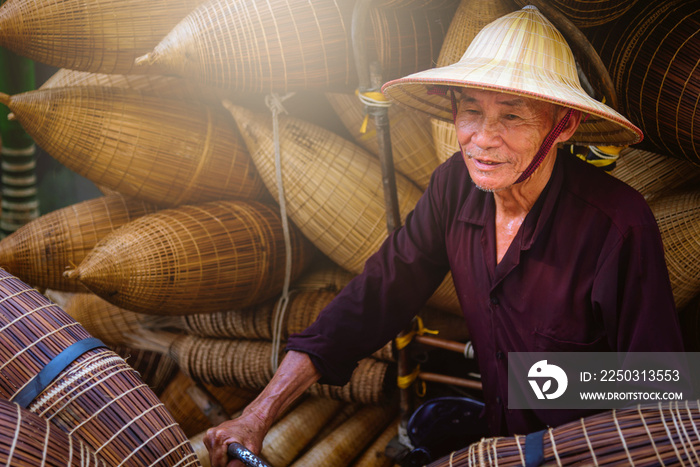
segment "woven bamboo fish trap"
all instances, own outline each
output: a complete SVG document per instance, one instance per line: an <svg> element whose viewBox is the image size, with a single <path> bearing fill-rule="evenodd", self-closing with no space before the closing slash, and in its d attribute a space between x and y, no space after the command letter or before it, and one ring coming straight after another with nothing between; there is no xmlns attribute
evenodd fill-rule
<svg viewBox="0 0 700 467"><path fill-rule="evenodd" d="M194 206L190 205L161 211L139 218L109 235L96 245L77 268L66 272L70 278L79 280L89 289L111 303L128 310L149 314L170 315L218 312L259 303L281 293L285 275L285 243L282 225L278 209L255 201L216 201ZM311 260L314 250L296 229L290 226L290 239L292 260L291 279L296 278Z"/></svg>
<svg viewBox="0 0 700 467"><path fill-rule="evenodd" d="M642 194L648 201L688 184L695 184L700 178L700 168L689 162L639 149L633 148L627 148L622 150L614 168L610 173L634 188Z"/></svg>
<svg viewBox="0 0 700 467"><path fill-rule="evenodd" d="M282 175L288 216L304 235L322 252L340 266L356 274L361 272L368 257L378 249L386 237L386 216L380 162L362 148L323 128L293 117L280 118L279 126ZM248 146L251 157L269 191L276 198L278 193L275 172L273 132L269 118L226 102L225 106L231 111ZM396 181L400 212L402 220L413 209L422 192L401 174L397 174ZM461 314L451 276L449 275L431 299L435 306Z"/></svg>
<svg viewBox="0 0 700 467"><path fill-rule="evenodd" d="M182 372L178 372L160 396L161 400L188 437L192 436L211 427L211 423L189 394L188 390L197 384L190 378ZM209 385L203 386L221 405L228 415L236 413L254 399L257 394L255 392L234 387L220 387Z"/></svg>
<svg viewBox="0 0 700 467"><path fill-rule="evenodd" d="M261 197L265 192L244 144L228 115L203 104L156 97L134 90L113 87L78 86L33 91L9 97L0 93L0 102L7 104L25 129L45 151L64 165L97 184L159 205L175 206L186 203L196 203L220 199L241 198L252 199Z"/></svg>
<svg viewBox="0 0 700 467"><path fill-rule="evenodd" d="M450 2L439 2L441 6L429 8L372 8L369 12L369 22L372 27L372 34L367 38L368 48L375 49L378 61L381 65L382 77L384 81L400 77L429 68L436 62L447 31L458 4L458 0Z"/></svg>
<svg viewBox="0 0 700 467"><path fill-rule="evenodd" d="M46 89L76 86L99 86L123 88L139 91L152 96L198 102L203 102L209 105L218 106L223 98L236 99L235 93L226 92L210 87L202 87L194 83L179 77L151 74L116 74L96 73L66 69L60 69L41 85L40 89Z"/></svg>
<svg viewBox="0 0 700 467"><path fill-rule="evenodd" d="M389 108L388 115L390 127L393 158L395 168L423 190L428 186L432 173L439 164L435 152L432 136L429 125L430 118L425 114L399 106L393 105ZM325 93L332 107L356 142L373 155L378 156L379 152L376 128L372 118L368 121L367 131L361 132L362 123L365 116L364 106L356 96L345 93Z"/></svg>
<svg viewBox="0 0 700 467"><path fill-rule="evenodd" d="M547 0L547 3L558 10L563 14L578 28L588 28L603 25L615 20L620 17L637 3L640 0ZM515 0L521 7L531 3L526 0Z"/></svg>
<svg viewBox="0 0 700 467"><path fill-rule="evenodd" d="M700 138L697 133L700 126L698 109L696 103L700 98L700 57L697 52L700 47L700 38L697 33L700 28L700 4L691 0L672 0L658 3L639 2L616 21L584 31L610 72L618 98L621 113L629 116L644 131L645 139L638 147L662 154L689 160L696 164L700 162Z"/></svg>
<svg viewBox="0 0 700 467"><path fill-rule="evenodd" d="M153 317L120 308L108 302L97 295L88 292L74 294L64 306L64 310L77 321L91 334L111 346L129 346L129 336L144 329L159 328L167 324L160 325L154 322ZM157 316L156 320L163 320L169 318Z"/></svg>
<svg viewBox="0 0 700 467"><path fill-rule="evenodd" d="M112 351L105 348L95 348L80 355L53 379L27 406L30 411L48 420L88 445L110 465L148 466L199 465L187 439L153 392L124 360ZM0 369L0 397L11 400L17 398L24 387L52 360L71 345L92 337L75 320L41 294L5 271L0 270L0 361L4 362Z"/></svg>
<svg viewBox="0 0 700 467"><path fill-rule="evenodd" d="M543 435L544 458L543 465L570 465L631 466L654 465L698 465L700 461L697 447L700 442L697 430L699 414L697 401L662 403L655 405L644 405L600 413L547 430ZM499 438L487 438L432 463L429 467L508 466L525 465L525 436Z"/></svg>
<svg viewBox="0 0 700 467"><path fill-rule="evenodd" d="M309 397L272 426L265 437L261 454L268 463L276 467L285 467L291 464L298 454L306 448L314 437L333 417L340 409L343 404L339 401L314 397Z"/></svg>
<svg viewBox="0 0 700 467"><path fill-rule="evenodd" d="M397 419L392 422L386 428L372 443L356 461L352 463L352 467L392 467L396 464L394 460L385 454L386 448L393 438L397 437L400 420Z"/></svg>
<svg viewBox="0 0 700 467"><path fill-rule="evenodd" d="M670 194L653 200L650 205L659 226L665 250L665 257L677 309L681 309L700 292L700 245L697 240L700 236L700 191L689 191Z"/></svg>
<svg viewBox="0 0 700 467"><path fill-rule="evenodd" d="M188 334L202 337L269 340L273 340L273 331L274 315L278 300L270 300L262 304L238 310L208 314L196 314L174 317L165 326L181 330ZM285 340L292 332L299 332L307 327L314 321L322 309L335 297L336 293L327 291L298 291L290 294L284 319L281 325L282 333L280 337Z"/></svg>
<svg viewBox="0 0 700 467"><path fill-rule="evenodd" d="M58 67L87 71L107 73L128 73L132 71L134 59L152 49L178 22L192 11L203 0L150 0L146 2L139 0L9 0L0 7L0 45L36 61Z"/></svg>
<svg viewBox="0 0 700 467"><path fill-rule="evenodd" d="M168 354L177 361L182 371L195 381L217 386L231 386L254 390L262 390L273 376L271 361L273 343L265 341L201 338L196 336L180 335L163 332L140 333L132 345ZM395 365L368 358L361 360L347 385L341 387L315 384L309 389L309 394L350 402L357 402L365 404L377 404L387 400L390 396L396 376Z"/></svg>
<svg viewBox="0 0 700 467"><path fill-rule="evenodd" d="M356 275L348 271L339 266L323 255L319 260L314 262L297 280L295 280L292 286L295 290L324 290L338 292Z"/></svg>
<svg viewBox="0 0 700 467"><path fill-rule="evenodd" d="M480 30L489 23L498 18L517 9L517 5L511 0L461 0L447 31L436 63L437 67L447 66L456 62L460 59L473 39ZM430 118L433 139L437 157L440 162L444 162L459 149L454 124Z"/></svg>
<svg viewBox="0 0 700 467"><path fill-rule="evenodd" d="M0 399L0 464L8 466L80 467L90 466L99 467L107 467L109 464L81 441L66 433L53 424L16 404Z"/></svg>
<svg viewBox="0 0 700 467"><path fill-rule="evenodd" d="M352 10L350 2L337 2L333 0L320 0L312 2L296 0L291 1L275 0L264 2L252 0L209 0L190 13L148 54L138 58L135 62L145 69L155 64L163 67L170 72L204 85L245 92L282 92L304 89L347 87L357 79L353 64L350 36L350 21Z"/></svg>
<svg viewBox="0 0 700 467"><path fill-rule="evenodd" d="M114 230L131 221L146 214L157 211L157 207L142 201L125 198L118 194L85 201L50 212L21 227L0 241L0 266L33 286L63 291L76 292L87 291L80 283L66 279L63 274L68 267L78 265L101 239Z"/></svg>
<svg viewBox="0 0 700 467"><path fill-rule="evenodd" d="M396 410L392 408L373 406L367 406L362 408L353 416L320 442L316 444L291 465L297 467L324 465L342 467L350 465L354 458L368 446L372 441L386 426L394 418Z"/></svg>
<svg viewBox="0 0 700 467"><path fill-rule="evenodd" d="M160 353L121 345L113 345L109 347L121 357L138 373L141 378L153 391L159 397L177 373L178 368L176 362L168 356Z"/></svg>

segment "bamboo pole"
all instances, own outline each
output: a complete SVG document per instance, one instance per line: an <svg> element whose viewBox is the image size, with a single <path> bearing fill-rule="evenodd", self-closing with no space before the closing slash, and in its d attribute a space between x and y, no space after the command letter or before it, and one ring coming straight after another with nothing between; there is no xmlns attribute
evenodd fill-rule
<svg viewBox="0 0 700 467"><path fill-rule="evenodd" d="M9 109L3 106L0 110L0 139L2 143L0 154L2 161L2 192L0 228L0 237L5 237L23 225L39 217L39 204L37 193L35 168L36 164L36 151L34 142L17 121L9 120ZM5 70L0 76L0 91L10 94L15 94L35 89L35 79L34 62L18 55L4 48L0 48L0 70ZM5 1L0 0L0 5Z"/></svg>

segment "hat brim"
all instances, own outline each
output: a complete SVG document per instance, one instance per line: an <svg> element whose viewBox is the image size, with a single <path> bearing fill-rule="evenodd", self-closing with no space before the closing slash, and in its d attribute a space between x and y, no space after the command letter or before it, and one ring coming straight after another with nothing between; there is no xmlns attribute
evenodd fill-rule
<svg viewBox="0 0 700 467"><path fill-rule="evenodd" d="M387 82L382 88L382 92L392 100L409 107L429 114L434 117L444 121L453 122L450 98L437 94L429 94L427 90L433 86L452 86L497 91L547 102L581 111L585 116L576 132L569 141L574 144L620 146L631 145L643 140L643 132L623 116L610 107L590 97L578 87L561 83L561 76L553 77L545 70L534 70L520 76L506 75L503 69L516 70L521 68L514 66L504 67L503 63L471 63L463 60L454 64L443 67L427 70ZM518 83L517 89L510 85L515 79ZM500 80L509 84L499 84Z"/></svg>

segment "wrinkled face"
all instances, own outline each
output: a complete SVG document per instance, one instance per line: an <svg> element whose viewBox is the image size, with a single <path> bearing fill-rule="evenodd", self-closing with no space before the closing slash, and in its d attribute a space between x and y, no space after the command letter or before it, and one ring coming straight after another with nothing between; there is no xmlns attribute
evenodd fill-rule
<svg viewBox="0 0 700 467"><path fill-rule="evenodd" d="M485 191L499 191L510 187L531 162L543 141L554 125L560 107L532 99L491 91L464 88L462 92L455 124L458 140L463 149L463 156L471 177L476 186Z"/></svg>

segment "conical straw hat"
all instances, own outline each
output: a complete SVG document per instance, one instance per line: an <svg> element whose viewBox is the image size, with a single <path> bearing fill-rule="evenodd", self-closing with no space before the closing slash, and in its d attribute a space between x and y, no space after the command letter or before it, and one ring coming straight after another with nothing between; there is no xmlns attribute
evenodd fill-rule
<svg viewBox="0 0 700 467"><path fill-rule="evenodd" d="M420 72L386 83L381 90L395 101L447 121L453 121L450 98L427 92L435 85L462 87L491 90L532 98L579 110L587 116L571 139L575 143L603 145L630 145L642 140L642 132L624 117L609 107L588 96L580 85L573 55L563 37L547 19L532 5L504 16L487 25L474 39L460 60L451 65Z"/></svg>

